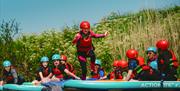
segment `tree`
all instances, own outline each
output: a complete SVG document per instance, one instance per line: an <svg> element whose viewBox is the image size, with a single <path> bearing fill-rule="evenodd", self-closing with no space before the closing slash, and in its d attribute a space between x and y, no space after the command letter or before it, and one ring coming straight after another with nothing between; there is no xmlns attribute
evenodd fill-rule
<svg viewBox="0 0 180 91"><path fill-rule="evenodd" d="M20 29L19 30L19 25L16 21L15 23L15 20L11 20L6 22L4 21L3 20L1 24L0 25L0 50L1 48L0 55L0 60L8 59L10 60L14 60L9 58L17 58L13 55L15 54L13 53L15 49L14 43L14 39L15 35L16 35L18 34Z"/></svg>

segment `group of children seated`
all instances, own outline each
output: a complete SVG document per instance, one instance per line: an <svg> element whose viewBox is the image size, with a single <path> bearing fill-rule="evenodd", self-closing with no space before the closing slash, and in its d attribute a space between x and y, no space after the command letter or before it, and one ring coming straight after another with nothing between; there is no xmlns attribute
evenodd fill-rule
<svg viewBox="0 0 180 91"><path fill-rule="evenodd" d="M107 80L105 79L114 80L121 80L128 81L134 79L132 80L147 81L158 81L162 80L175 81L177 80L177 74L178 62L174 54L171 50L168 49L169 45L167 40L161 40L157 42L156 47L149 47L146 51L147 57L147 61L145 62L144 58L138 55L138 51L134 49L131 49L127 50L126 55L128 59L128 61L124 60L114 60L113 65L112 63L113 69L113 70L106 75L104 70L100 59L96 59L95 63L95 67L93 71L91 71L91 77L86 80ZM67 62L67 56L58 54L54 54L51 59L52 59L53 65L55 67L51 68L48 64L49 64L49 59L47 56L43 56L40 60L41 65L38 69L36 80L33 81L34 84L44 83L48 82L65 80L70 79L75 79L80 80L81 78L75 75L75 70L71 64ZM5 60L3 63L3 68L4 66L3 72L3 76L1 77L0 84L1 85L8 83L21 84L25 81L24 80L21 76L18 76L16 71L9 60Z"/></svg>

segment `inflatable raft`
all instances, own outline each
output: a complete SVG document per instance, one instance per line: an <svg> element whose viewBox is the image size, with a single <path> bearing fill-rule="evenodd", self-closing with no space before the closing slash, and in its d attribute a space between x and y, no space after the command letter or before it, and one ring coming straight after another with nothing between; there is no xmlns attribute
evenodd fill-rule
<svg viewBox="0 0 180 91"><path fill-rule="evenodd" d="M0 91L4 90L3 89L3 86L0 86Z"/></svg>
<svg viewBox="0 0 180 91"><path fill-rule="evenodd" d="M90 81L76 80L75 80L70 80L64 83L64 88L72 88L87 89L133 89L146 88L144 89L149 88L176 88L180 89L180 82L178 81L163 81L165 82L159 81L134 81L130 82L132 81L127 82L123 81L105 80Z"/></svg>
<svg viewBox="0 0 180 91"><path fill-rule="evenodd" d="M0 90L4 89L2 90L7 91L5 90L19 91L40 91L44 89L46 89L46 87L57 86L61 88L70 88L79 89L83 89L90 90L88 89L101 90L118 89L139 89L143 88L144 89L161 88L167 88L180 89L180 81L147 81L132 81L126 82L128 81L108 80L97 80L93 81L87 80L69 80L67 81L55 82L51 82L36 86L31 83L32 82L26 82L22 84L24 85L10 84L6 84L2 87L1 85Z"/></svg>
<svg viewBox="0 0 180 91"><path fill-rule="evenodd" d="M43 86L28 85L24 85L10 84L6 84L3 86L3 90L7 91L6 90L10 91L8 90L19 91L40 91L45 87Z"/></svg>

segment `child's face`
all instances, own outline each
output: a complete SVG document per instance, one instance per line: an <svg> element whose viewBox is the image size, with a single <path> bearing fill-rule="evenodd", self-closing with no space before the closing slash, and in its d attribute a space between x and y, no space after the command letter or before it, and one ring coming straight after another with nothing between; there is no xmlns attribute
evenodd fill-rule
<svg viewBox="0 0 180 91"><path fill-rule="evenodd" d="M91 30L89 29L82 29L83 33L86 34Z"/></svg>
<svg viewBox="0 0 180 91"><path fill-rule="evenodd" d="M65 64L66 62L62 60L61 59L61 64Z"/></svg>
<svg viewBox="0 0 180 91"><path fill-rule="evenodd" d="M119 70L119 67L115 66L113 66L114 71L115 70Z"/></svg>
<svg viewBox="0 0 180 91"><path fill-rule="evenodd" d="M48 62L44 62L42 63L43 67L47 67L48 66Z"/></svg>
<svg viewBox="0 0 180 91"><path fill-rule="evenodd" d="M6 67L5 68L6 71L10 71L10 66L8 66Z"/></svg>
<svg viewBox="0 0 180 91"><path fill-rule="evenodd" d="M153 59L156 54L155 53L150 51L150 52L147 53L148 59Z"/></svg>
<svg viewBox="0 0 180 91"><path fill-rule="evenodd" d="M100 66L96 64L95 67L96 69L100 68Z"/></svg>
<svg viewBox="0 0 180 91"><path fill-rule="evenodd" d="M58 66L60 64L59 60L54 60L53 62L54 66Z"/></svg>

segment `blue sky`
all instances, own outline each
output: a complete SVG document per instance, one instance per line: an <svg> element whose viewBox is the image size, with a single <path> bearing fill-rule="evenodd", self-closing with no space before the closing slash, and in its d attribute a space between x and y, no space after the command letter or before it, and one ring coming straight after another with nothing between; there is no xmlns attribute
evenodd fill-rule
<svg viewBox="0 0 180 91"><path fill-rule="evenodd" d="M0 22L2 22L2 20L9 21L10 19L14 19L19 23L20 23L21 32L26 34L33 33L38 34L48 29L55 28L59 30L60 31L65 25L71 26L74 24L78 24L83 20L87 20L91 22L93 24L98 22L99 20L113 12L119 12L122 14L130 12L136 12L145 8L164 8L169 7L175 5L180 5L180 0L0 0Z"/></svg>

